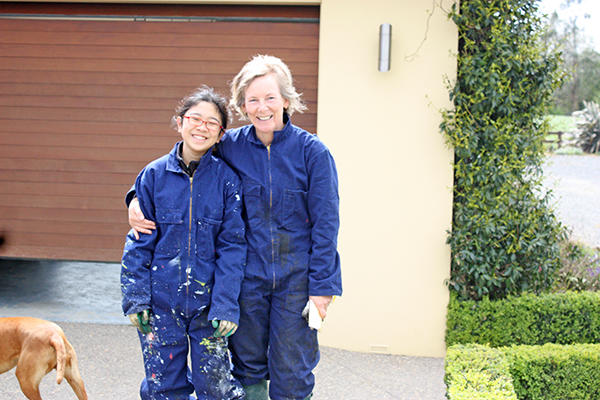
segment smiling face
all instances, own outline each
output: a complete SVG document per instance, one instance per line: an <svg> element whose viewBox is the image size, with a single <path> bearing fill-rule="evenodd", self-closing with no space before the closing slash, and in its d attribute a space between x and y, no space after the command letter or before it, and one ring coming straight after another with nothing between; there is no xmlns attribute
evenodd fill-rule
<svg viewBox="0 0 600 400"><path fill-rule="evenodd" d="M182 154L184 162L188 165L190 161L198 161L213 145L219 141L222 135L220 115L216 105L209 102L200 102L188 109L183 117L177 117L177 130L181 134L183 141L183 147ZM211 127L215 122L218 126Z"/></svg>
<svg viewBox="0 0 600 400"><path fill-rule="evenodd" d="M244 102L242 108L255 128L258 136L272 136L273 132L284 128L283 118L284 108L289 107L289 101L282 97L275 73L271 73L266 75L258 77L251 82L245 91Z"/></svg>

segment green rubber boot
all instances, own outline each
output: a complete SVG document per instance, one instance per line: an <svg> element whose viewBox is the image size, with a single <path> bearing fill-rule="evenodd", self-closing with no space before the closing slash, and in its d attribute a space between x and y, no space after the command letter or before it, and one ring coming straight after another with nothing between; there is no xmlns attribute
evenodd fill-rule
<svg viewBox="0 0 600 400"><path fill-rule="evenodd" d="M253 385L245 386L243 388L246 394L245 400L269 400L267 392L267 380L263 380L258 383Z"/></svg>

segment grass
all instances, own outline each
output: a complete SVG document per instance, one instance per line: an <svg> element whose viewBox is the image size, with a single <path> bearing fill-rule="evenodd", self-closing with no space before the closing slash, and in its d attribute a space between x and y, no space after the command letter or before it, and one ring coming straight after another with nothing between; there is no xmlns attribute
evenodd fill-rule
<svg viewBox="0 0 600 400"><path fill-rule="evenodd" d="M570 132L576 129L575 119L571 116L563 115L547 115L546 117L548 120L550 128L550 132Z"/></svg>

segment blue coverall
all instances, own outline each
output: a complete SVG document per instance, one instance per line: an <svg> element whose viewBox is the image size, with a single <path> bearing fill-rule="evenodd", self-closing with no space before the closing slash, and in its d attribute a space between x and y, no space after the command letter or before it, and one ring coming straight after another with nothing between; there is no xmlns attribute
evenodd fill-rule
<svg viewBox="0 0 600 400"><path fill-rule="evenodd" d="M231 375L231 365L226 338L213 338L212 319L239 322L239 309L238 300L246 256L245 224L242 218L241 182L238 176L221 160L213 156L210 150L201 158L193 176L187 176L177 161L178 142L170 153L148 164L136 178L135 189L143 213L156 222L157 229L150 235L141 235L137 241L130 230L128 234L122 260L121 288L123 296L122 305L125 316L150 308L152 332L147 335L140 334L146 374L140 390L141 399L188 399L195 388L197 398L218 400L243 398L244 394L239 384ZM188 348L191 348L192 370L190 383L186 377Z"/></svg>
<svg viewBox="0 0 600 400"><path fill-rule="evenodd" d="M239 174L243 184L248 247L247 263L240 298L241 311L239 329L230 340L234 366L234 374L246 387L270 379L269 393L272 400L303 399L312 393L314 382L312 371L318 363L319 353L316 331L310 329L301 314L310 296L342 295L340 262L337 247L337 237L339 225L339 203L337 173L334 161L329 151L317 137L292 124L284 113L284 129L274 132L273 142L267 147L257 138L254 127L250 125L228 131L218 145L220 156Z"/></svg>

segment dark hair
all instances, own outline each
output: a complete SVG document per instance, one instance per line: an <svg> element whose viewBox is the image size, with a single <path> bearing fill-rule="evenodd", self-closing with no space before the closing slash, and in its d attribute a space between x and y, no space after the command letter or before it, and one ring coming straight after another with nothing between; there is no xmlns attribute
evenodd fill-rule
<svg viewBox="0 0 600 400"><path fill-rule="evenodd" d="M183 117L188 110L201 102L206 102L214 104L217 108L221 118L221 123L223 130L227 129L230 113L228 107L228 103L226 98L215 92L213 88L204 85L195 90L184 98L180 100L179 104L175 110L175 114L172 118L172 125L176 128L177 124L176 123L177 117Z"/></svg>

